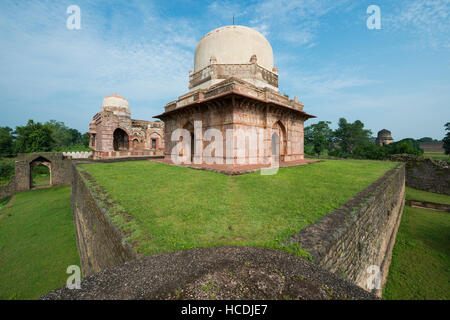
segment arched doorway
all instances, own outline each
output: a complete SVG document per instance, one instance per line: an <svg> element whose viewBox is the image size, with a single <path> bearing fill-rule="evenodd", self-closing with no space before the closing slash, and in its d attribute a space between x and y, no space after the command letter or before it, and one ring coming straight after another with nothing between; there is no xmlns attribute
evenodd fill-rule
<svg viewBox="0 0 450 320"><path fill-rule="evenodd" d="M278 132L274 132L272 135L271 142L271 151L272 159L274 160L279 159L279 137Z"/></svg>
<svg viewBox="0 0 450 320"><path fill-rule="evenodd" d="M140 149L140 144L138 139L136 138L134 138L132 143L133 145L133 150L137 150Z"/></svg>
<svg viewBox="0 0 450 320"><path fill-rule="evenodd" d="M285 157L287 153L287 132L285 127L281 121L276 121L278 122L275 122L272 128L272 156L274 157L278 157L279 161L285 161Z"/></svg>
<svg viewBox="0 0 450 320"><path fill-rule="evenodd" d="M161 138L160 134L156 132L152 132L149 136L148 140L150 144L150 148L155 150L160 148L161 146Z"/></svg>
<svg viewBox="0 0 450 320"><path fill-rule="evenodd" d="M32 188L52 185L52 178L51 161L41 156L33 160L30 164L30 188Z"/></svg>
<svg viewBox="0 0 450 320"><path fill-rule="evenodd" d="M124 151L129 150L129 141L128 134L123 130L119 128L118 128L114 131L113 136L113 143L114 151Z"/></svg>

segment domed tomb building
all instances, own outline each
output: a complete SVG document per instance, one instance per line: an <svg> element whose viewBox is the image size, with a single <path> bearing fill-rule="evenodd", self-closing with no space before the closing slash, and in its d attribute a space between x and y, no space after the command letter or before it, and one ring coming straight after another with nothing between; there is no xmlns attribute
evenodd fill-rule
<svg viewBox="0 0 450 320"><path fill-rule="evenodd" d="M131 119L129 104L127 100L119 95L113 94L103 99L101 111L94 116L89 129L90 143L89 145L93 152L94 159L147 156L154 155L162 155L164 148L164 123L160 121L151 121Z"/></svg>
<svg viewBox="0 0 450 320"><path fill-rule="evenodd" d="M199 42L195 51L194 70L189 73L189 92L165 106L165 112L155 117L165 122L165 156L167 160L173 159L172 153L185 157L185 163L208 164L212 163L237 165L256 164L272 164L275 160L284 161L292 161L304 159L304 121L315 117L305 112L303 105L295 96L292 100L278 92L278 70L274 65L272 46L261 33L249 27L233 25L219 28L208 33ZM184 142L177 129L186 129L190 133Z"/></svg>
<svg viewBox="0 0 450 320"><path fill-rule="evenodd" d="M386 129L383 129L379 131L377 135L376 144L379 146L387 145L393 143L394 141L393 139L390 131Z"/></svg>

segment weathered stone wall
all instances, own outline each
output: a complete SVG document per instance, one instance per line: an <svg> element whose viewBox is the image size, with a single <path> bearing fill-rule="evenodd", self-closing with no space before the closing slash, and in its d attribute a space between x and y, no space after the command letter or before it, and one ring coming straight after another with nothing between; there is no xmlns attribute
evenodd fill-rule
<svg viewBox="0 0 450 320"><path fill-rule="evenodd" d="M366 289L366 282L370 275L367 271L368 267L374 265L379 267L381 272L381 285L384 285L388 274L392 251L405 200L405 172L403 163L399 165L356 196L342 207L324 217L317 223L308 226L298 234L292 237L291 241L295 241L311 254L314 262L326 269ZM375 293L381 296L381 290L375 290Z"/></svg>
<svg viewBox="0 0 450 320"><path fill-rule="evenodd" d="M447 162L406 154L400 155L393 155L389 157L390 160L395 161L405 162L406 166L406 185L413 188L426 191L450 195L450 168Z"/></svg>
<svg viewBox="0 0 450 320"><path fill-rule="evenodd" d="M105 269L112 266L126 262L135 258L135 253L124 239L123 236L110 220L106 210L93 195L82 175L76 168L77 163L74 163L72 173L72 191L71 202L77 241L77 245L82 267L83 276L87 276Z"/></svg>

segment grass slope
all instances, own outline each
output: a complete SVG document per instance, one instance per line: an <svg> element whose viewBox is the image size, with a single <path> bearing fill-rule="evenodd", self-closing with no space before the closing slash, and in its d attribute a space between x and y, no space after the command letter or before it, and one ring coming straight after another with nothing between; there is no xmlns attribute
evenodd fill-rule
<svg viewBox="0 0 450 320"><path fill-rule="evenodd" d="M11 198L11 196L7 196L9 197L6 197L2 199L0 199L0 211L7 205Z"/></svg>
<svg viewBox="0 0 450 320"><path fill-rule="evenodd" d="M443 204L450 204L450 196L448 195L434 193L415 189L414 188L406 187L406 199L409 200L413 200L431 202Z"/></svg>
<svg viewBox="0 0 450 320"><path fill-rule="evenodd" d="M393 251L393 255L386 286L383 292L383 299L450 299L450 217L449 213L422 209L405 206L395 245Z"/></svg>
<svg viewBox="0 0 450 320"><path fill-rule="evenodd" d="M70 187L65 186L46 189L28 191L14 195L14 203L0 212L0 299L35 299L51 290L55 289L64 285L68 276L65 271L69 265L80 265L76 244L75 234L70 205Z"/></svg>
<svg viewBox="0 0 450 320"><path fill-rule="evenodd" d="M212 172L172 166L148 161L88 164L82 165L79 170L88 172L108 194L99 195L104 198L110 195L117 204L111 211L113 222L129 235L128 240L133 243L139 253L143 255L199 247L226 245L236 245L259 246L277 248L300 255L306 255L298 246L284 246L280 244L290 236L342 204L383 175L397 164L390 162L364 161L353 160L339 161L328 160L323 162L298 167L281 168L278 174L271 176L263 176L258 172L234 177ZM125 219L118 211L126 211L133 219Z"/></svg>

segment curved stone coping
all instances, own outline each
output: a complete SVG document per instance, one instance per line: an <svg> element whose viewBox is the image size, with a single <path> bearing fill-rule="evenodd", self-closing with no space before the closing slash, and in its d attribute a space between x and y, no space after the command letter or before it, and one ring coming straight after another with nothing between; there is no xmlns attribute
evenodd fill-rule
<svg viewBox="0 0 450 320"><path fill-rule="evenodd" d="M437 203L424 201L414 200L406 200L406 204L409 206L425 209L429 209L433 210L446 212L450 212L450 205Z"/></svg>
<svg viewBox="0 0 450 320"><path fill-rule="evenodd" d="M64 287L51 292L40 298L46 300L65 299L377 299L377 297L357 286L340 278L312 263L304 259L278 250L256 247L210 247L159 254L128 262L82 279L80 290L70 290Z"/></svg>

